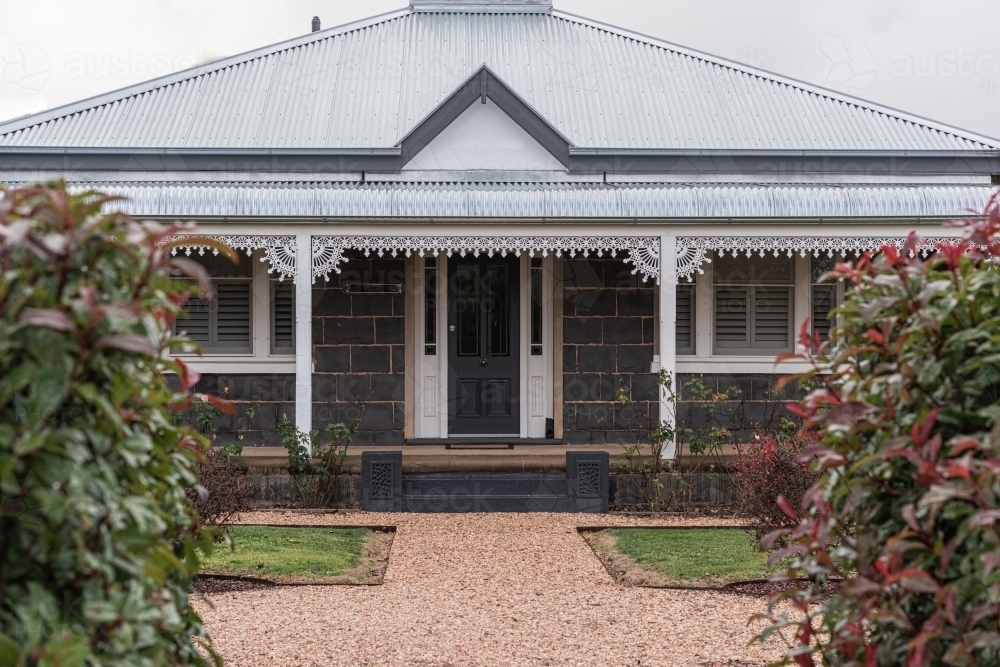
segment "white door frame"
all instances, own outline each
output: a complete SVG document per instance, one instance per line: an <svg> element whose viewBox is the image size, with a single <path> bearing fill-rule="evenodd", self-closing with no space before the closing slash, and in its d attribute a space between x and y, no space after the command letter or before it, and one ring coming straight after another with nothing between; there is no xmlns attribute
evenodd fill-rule
<svg viewBox="0 0 1000 667"><path fill-rule="evenodd" d="M438 281L436 296L436 355L425 355L425 284L424 257L414 257L414 285L410 293L413 302L414 324L413 328L415 360L413 364L414 438L448 438L448 368L447 291L448 257L443 253L436 258ZM550 254L542 259L543 277L542 291L543 297L543 354L532 356L530 338L530 259L528 253L522 253L520 259L520 389L521 403L519 438L539 438L545 436L545 419L552 418L553 402L553 337L555 301L553 291L555 258Z"/></svg>

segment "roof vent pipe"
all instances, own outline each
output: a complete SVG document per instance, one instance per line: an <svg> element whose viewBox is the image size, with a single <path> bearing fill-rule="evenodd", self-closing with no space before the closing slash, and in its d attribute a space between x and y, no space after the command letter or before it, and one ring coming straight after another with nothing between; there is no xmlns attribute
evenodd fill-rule
<svg viewBox="0 0 1000 667"><path fill-rule="evenodd" d="M321 22L319 16L314 16L312 19L312 32L316 32L320 31L321 27Z"/></svg>

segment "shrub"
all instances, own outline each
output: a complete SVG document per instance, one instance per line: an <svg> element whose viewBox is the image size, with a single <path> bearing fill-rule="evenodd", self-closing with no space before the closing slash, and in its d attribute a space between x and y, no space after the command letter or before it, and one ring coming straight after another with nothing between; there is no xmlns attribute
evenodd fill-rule
<svg viewBox="0 0 1000 667"><path fill-rule="evenodd" d="M771 561L792 558L789 576L804 573L817 579L814 585L777 596L769 605L770 626L760 638L793 629L787 659L806 666L818 659L829 665L1000 665L997 609L1000 601L1000 427L997 388L1000 375L1000 271L990 263L1000 255L1000 208L994 197L983 217L967 225L965 241L957 245L941 245L929 260L920 258L918 237L912 235L901 253L888 245L877 258L863 257L855 264L838 264L831 277L850 281L851 288L832 339L813 356L804 354L814 365L808 376L819 384L798 409L818 446L809 452L824 475L798 509L782 501L790 516L802 516L796 527L775 532L765 542L786 538L788 546L775 552ZM849 577L824 600L818 586L839 577ZM778 612L777 604L785 599L799 611L794 619ZM803 348L810 348L809 336L802 332Z"/></svg>
<svg viewBox="0 0 1000 667"><path fill-rule="evenodd" d="M210 525L222 525L234 522L242 512L249 511L252 506L252 488L247 477L246 464L239 458L243 449L241 441L255 414L256 408L252 406L246 409L246 418L238 418L237 439L219 447L211 447L217 436L216 419L224 414L218 407L206 401L200 401L195 404L194 415L197 430L208 439L210 446L197 467L200 484L188 490L189 500L193 503L201 521ZM216 542L225 538L221 532L215 535ZM200 445L196 448L201 451Z"/></svg>
<svg viewBox="0 0 1000 667"><path fill-rule="evenodd" d="M798 522L783 511L776 500L781 495L798 506L808 490L816 482L818 475L810 471L809 466L799 461L797 457L810 441L799 438L779 438L772 435L764 435L758 442L739 448L736 462L731 465L736 491L736 512L749 521L755 541L759 542L768 534L778 529L794 527Z"/></svg>
<svg viewBox="0 0 1000 667"><path fill-rule="evenodd" d="M186 298L171 272L183 274L210 291L207 275L192 261L171 257L169 238L183 227L140 224L122 214L100 212L114 200L96 193L70 194L62 183L8 190L0 200L0 572L0 665L201 665L207 662L198 647L214 658L200 619L189 604L189 592L198 568L198 548L210 549L185 492L197 482L195 465L199 455L177 445L194 447L199 436L171 420L166 408L184 409L198 374L164 356L169 346L185 344L171 333L174 320ZM168 389L166 372L176 372L182 389Z"/></svg>
<svg viewBox="0 0 1000 667"><path fill-rule="evenodd" d="M241 513L251 510L252 492L245 470L237 465L233 459L234 454L224 448L220 449L210 448L204 456L204 460L196 467L201 485L188 490L188 496L203 523L213 525L222 525L233 523Z"/></svg>
<svg viewBox="0 0 1000 667"><path fill-rule="evenodd" d="M352 438L359 430L360 415L366 407L360 404L354 421L349 426L342 423L330 424L324 431L328 442L323 443L316 429L307 434L298 430L286 419L278 424L278 430L289 457L288 470L305 507L325 508L335 502L338 479L344 473L348 447Z"/></svg>

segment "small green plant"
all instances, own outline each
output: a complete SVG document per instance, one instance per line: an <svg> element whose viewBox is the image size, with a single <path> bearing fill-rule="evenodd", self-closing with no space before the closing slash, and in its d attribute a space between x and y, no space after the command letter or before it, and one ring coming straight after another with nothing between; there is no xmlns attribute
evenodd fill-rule
<svg viewBox="0 0 1000 667"><path fill-rule="evenodd" d="M282 443L288 454L288 470L305 507L326 507L335 502L338 479L344 472L348 448L352 437L358 433L361 414L366 408L359 404L354 421L349 426L342 423L329 424L324 430L325 443L316 429L307 434L295 428L286 418L278 424L278 430L282 438Z"/></svg>
<svg viewBox="0 0 1000 667"><path fill-rule="evenodd" d="M623 474L622 479L639 493L645 507L655 511L678 508L697 473L715 478L727 469L727 447L734 446L739 450L742 446L735 438L735 432L753 432L756 439L770 437L786 440L798 432L798 424L784 411L784 403L772 392L768 392L761 401L765 418L763 424L747 419L746 397L738 387L732 386L722 391L709 388L699 375L686 380L684 403L697 405L706 418L705 423L692 424L692 417L678 418L675 427L651 417L650 411L638 407L632 400L628 386L619 387L616 398L620 404L634 408L634 418L628 424L634 440L616 458L613 470ZM680 415L681 400L668 373L661 370L657 376L657 386L673 415ZM665 448L676 440L675 463L670 464L670 485L664 485L662 474L668 469L661 457ZM648 456L643 452L646 445L651 448Z"/></svg>
<svg viewBox="0 0 1000 667"><path fill-rule="evenodd" d="M206 401L196 402L194 410L196 429L211 442L215 441L217 437L217 433L216 420L224 416L224 413L214 405Z"/></svg>
<svg viewBox="0 0 1000 667"><path fill-rule="evenodd" d="M633 436L633 440L617 457L612 466L614 471L622 474L622 478L635 489L644 500L644 505L653 511L659 511L669 504L664 495L664 485L661 479L661 474L664 470L663 449L674 440L675 434L674 427L667 421L660 421L653 418L649 410L638 408L632 399L630 387L626 385L618 386L616 394L616 401L623 406L633 410L634 418L629 421L629 429ZM673 401L672 379L668 373L661 371L657 377L657 383L660 391L665 392ZM648 445L651 453L645 456L643 450Z"/></svg>

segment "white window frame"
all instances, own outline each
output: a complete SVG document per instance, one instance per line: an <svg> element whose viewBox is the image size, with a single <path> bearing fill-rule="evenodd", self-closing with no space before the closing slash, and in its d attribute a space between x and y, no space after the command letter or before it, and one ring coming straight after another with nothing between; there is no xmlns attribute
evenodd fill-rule
<svg viewBox="0 0 1000 667"><path fill-rule="evenodd" d="M800 364L786 362L779 367L775 365L775 358L781 350L772 350L759 354L714 354L714 264L706 261L701 267L703 271L694 281L695 289L694 320L694 354L677 354L676 372L686 374L734 374L766 374L799 372L806 369ZM797 344L797 334L804 319L811 311L810 257L794 254L794 260L793 333L793 344Z"/></svg>
<svg viewBox="0 0 1000 667"><path fill-rule="evenodd" d="M203 373L249 374L258 373L295 373L295 350L289 351L272 352L272 322L271 279L266 262L261 261L264 252L259 250L248 257L245 253L240 251L241 261L250 261L252 266L251 331L251 348L248 352L232 353L218 353L208 348L202 355L187 354L173 355L193 365Z"/></svg>

